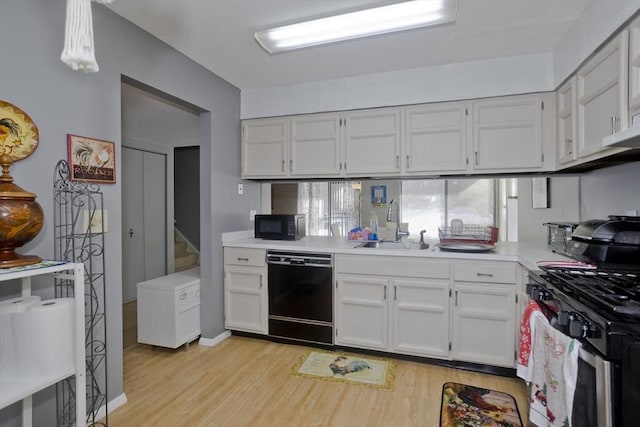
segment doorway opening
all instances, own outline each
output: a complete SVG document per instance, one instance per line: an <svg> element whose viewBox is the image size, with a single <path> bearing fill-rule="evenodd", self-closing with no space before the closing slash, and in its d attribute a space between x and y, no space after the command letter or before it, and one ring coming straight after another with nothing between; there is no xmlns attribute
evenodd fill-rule
<svg viewBox="0 0 640 427"><path fill-rule="evenodd" d="M196 251L195 261L190 255L191 262L199 263L199 231L199 174L200 110L196 107L138 82L123 77L121 88L122 134L121 176L122 188L122 247L123 349L137 345L137 283L166 275L185 268L175 257L185 244L181 242L185 235L192 240L187 245L187 252ZM176 219L189 225L187 232L176 232ZM192 211L198 216L189 215Z"/></svg>

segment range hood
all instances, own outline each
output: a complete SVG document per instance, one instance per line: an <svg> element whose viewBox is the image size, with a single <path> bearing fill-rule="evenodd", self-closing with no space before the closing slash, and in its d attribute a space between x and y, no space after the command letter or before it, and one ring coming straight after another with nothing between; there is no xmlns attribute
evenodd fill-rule
<svg viewBox="0 0 640 427"><path fill-rule="evenodd" d="M602 143L604 147L617 147L640 148L640 126L636 125L611 135L607 136L602 139Z"/></svg>

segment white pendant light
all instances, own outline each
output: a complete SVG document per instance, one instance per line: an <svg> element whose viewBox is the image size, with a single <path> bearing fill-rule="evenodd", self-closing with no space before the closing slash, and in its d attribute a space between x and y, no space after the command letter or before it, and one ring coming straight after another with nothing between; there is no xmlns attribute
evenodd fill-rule
<svg viewBox="0 0 640 427"><path fill-rule="evenodd" d="M457 10L457 0L414 0L322 18L255 32L254 37L263 48L270 53L275 53L318 45L393 32L435 25L455 21Z"/></svg>
<svg viewBox="0 0 640 427"><path fill-rule="evenodd" d="M74 70L82 70L86 72L98 72L99 68L95 58L91 6L91 0L67 0L64 49L59 59ZM114 0L92 0L98 3L109 3Z"/></svg>

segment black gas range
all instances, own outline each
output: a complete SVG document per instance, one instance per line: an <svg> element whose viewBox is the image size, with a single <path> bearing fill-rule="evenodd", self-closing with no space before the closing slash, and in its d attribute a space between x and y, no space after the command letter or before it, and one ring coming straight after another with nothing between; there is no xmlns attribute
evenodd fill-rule
<svg viewBox="0 0 640 427"><path fill-rule="evenodd" d="M576 228L568 245L568 254L578 261L575 266L568 266L564 263L560 266L541 266L539 272L530 272L527 290L531 299L536 300L554 328L579 341L582 345L575 396L572 425L584 427L625 427L636 426L640 417L640 217L609 216L607 220L592 220L584 222Z"/></svg>
<svg viewBox="0 0 640 427"><path fill-rule="evenodd" d="M552 322L556 328L568 335L592 346L604 357L613 360L620 360L622 356L621 338L627 335L640 337L640 272L562 267L540 267L542 272L530 272L529 278L528 293L532 299L544 305L553 313Z"/></svg>

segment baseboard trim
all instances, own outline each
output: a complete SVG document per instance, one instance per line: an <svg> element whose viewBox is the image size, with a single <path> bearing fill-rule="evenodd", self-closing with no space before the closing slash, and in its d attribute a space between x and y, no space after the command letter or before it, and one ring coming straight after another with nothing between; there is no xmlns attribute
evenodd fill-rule
<svg viewBox="0 0 640 427"><path fill-rule="evenodd" d="M201 337L199 340L198 344L203 346L212 347L218 344L232 335L230 331L226 331L213 338L207 338Z"/></svg>
<svg viewBox="0 0 640 427"><path fill-rule="evenodd" d="M127 398L124 392L110 401L108 403L106 407L104 406L100 407L96 415L97 420L104 418L107 414L106 409L108 407L110 413L121 406L127 403Z"/></svg>

